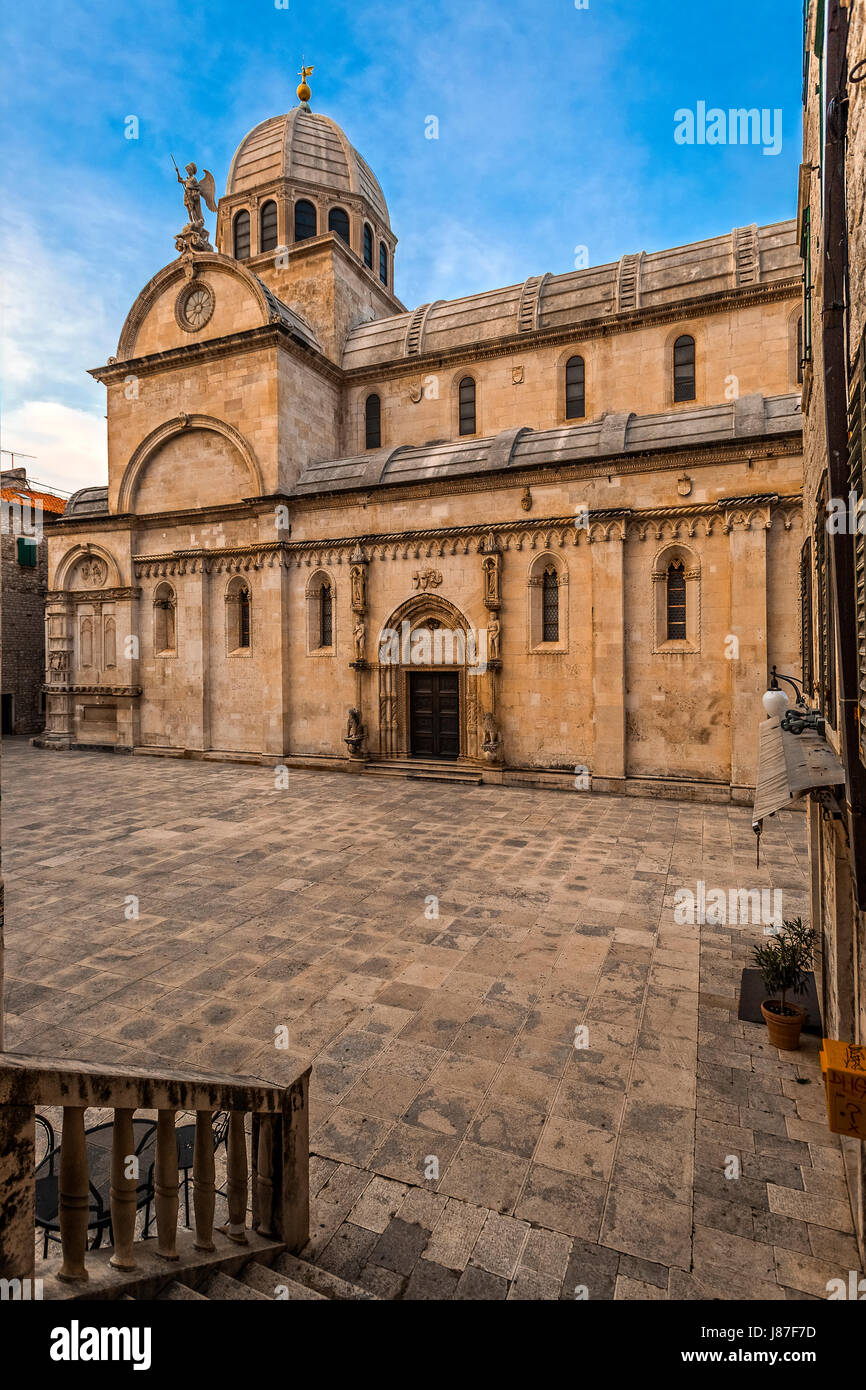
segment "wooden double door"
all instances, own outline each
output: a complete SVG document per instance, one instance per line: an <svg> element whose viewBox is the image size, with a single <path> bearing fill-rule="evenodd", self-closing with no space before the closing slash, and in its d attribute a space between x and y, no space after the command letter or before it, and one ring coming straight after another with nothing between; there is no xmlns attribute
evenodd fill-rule
<svg viewBox="0 0 866 1390"><path fill-rule="evenodd" d="M410 746L412 756L447 759L457 759L460 753L459 673L455 672L424 672L410 672Z"/></svg>

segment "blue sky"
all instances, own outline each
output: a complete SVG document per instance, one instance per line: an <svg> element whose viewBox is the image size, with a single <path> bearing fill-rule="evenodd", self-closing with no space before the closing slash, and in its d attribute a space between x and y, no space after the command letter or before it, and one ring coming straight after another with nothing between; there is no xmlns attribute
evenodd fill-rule
<svg viewBox="0 0 866 1390"><path fill-rule="evenodd" d="M140 0L44 0L39 5L7 4L0 32L3 54L0 228L5 308L3 448L38 456L27 463L33 477L67 489L105 479L104 390L85 374L113 354L126 313L139 290L175 254L173 238L185 219L169 155L212 169L221 194L235 146L254 124L295 104L301 53L314 65L312 105L339 122L380 178L397 236L396 291L407 306L521 281L531 274L572 270L577 246L587 246L590 265L794 215L800 146L802 0L589 0L585 10L570 0L426 0L422 3L314 0ZM703 101L709 106L781 109L783 146L776 157L757 146L681 146L674 142L674 112ZM128 115L139 117L139 139L123 138ZM425 139L425 121L438 117L439 139Z"/></svg>

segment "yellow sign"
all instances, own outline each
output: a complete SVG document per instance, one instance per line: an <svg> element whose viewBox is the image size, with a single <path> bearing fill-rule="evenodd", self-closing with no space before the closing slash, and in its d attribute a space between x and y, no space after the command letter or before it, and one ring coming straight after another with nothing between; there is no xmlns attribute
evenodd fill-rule
<svg viewBox="0 0 866 1390"><path fill-rule="evenodd" d="M828 1039L824 1039L820 1060L825 1081L829 1126L832 1132L866 1140L866 1045Z"/></svg>

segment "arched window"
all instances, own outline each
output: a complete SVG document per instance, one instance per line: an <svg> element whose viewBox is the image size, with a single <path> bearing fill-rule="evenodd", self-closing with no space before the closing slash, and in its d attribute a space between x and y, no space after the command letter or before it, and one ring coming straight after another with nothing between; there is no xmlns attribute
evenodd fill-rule
<svg viewBox="0 0 866 1390"><path fill-rule="evenodd" d="M318 598L319 606L319 641L318 645L322 648L330 648L333 644L333 597L330 583L324 582L320 590Z"/></svg>
<svg viewBox="0 0 866 1390"><path fill-rule="evenodd" d="M321 570L311 575L306 588L307 630L307 655L312 656L333 656L335 652L335 616L336 592L333 578L327 571Z"/></svg>
<svg viewBox="0 0 866 1390"><path fill-rule="evenodd" d="M246 210L240 210L235 217L233 227L233 235L234 255L236 259L247 259L250 255L250 213Z"/></svg>
<svg viewBox="0 0 866 1390"><path fill-rule="evenodd" d="M695 339L688 335L679 336L674 344L673 361L674 402L695 400Z"/></svg>
<svg viewBox="0 0 866 1390"><path fill-rule="evenodd" d="M584 359L579 356L572 356L566 364L565 385L565 415L567 419L585 418L585 366Z"/></svg>
<svg viewBox="0 0 866 1390"><path fill-rule="evenodd" d="M176 649L176 598L172 586L167 583L161 583L154 592L154 653L159 654L175 653Z"/></svg>
<svg viewBox="0 0 866 1390"><path fill-rule="evenodd" d="M684 563L680 558L671 562L667 570L666 610L667 614L667 640L686 640L687 634L686 591L686 583Z"/></svg>
<svg viewBox="0 0 866 1390"><path fill-rule="evenodd" d="M474 379L470 377L464 377L459 384L459 435L470 435L476 433L476 387Z"/></svg>
<svg viewBox="0 0 866 1390"><path fill-rule="evenodd" d="M804 379L803 342L803 318L801 314L797 321L797 336L796 359L797 375L796 377L798 384L802 384Z"/></svg>
<svg viewBox="0 0 866 1390"><path fill-rule="evenodd" d="M542 578L542 642L557 642L559 638L559 588L557 572L554 566L550 565L545 568Z"/></svg>
<svg viewBox="0 0 866 1390"><path fill-rule="evenodd" d="M251 598L249 586L243 579L236 577L230 581L226 591L226 622L227 646L230 653L248 651L251 646Z"/></svg>
<svg viewBox="0 0 866 1390"><path fill-rule="evenodd" d="M378 395L373 394L367 397L365 409L365 448L370 449L381 448L381 403Z"/></svg>
<svg viewBox="0 0 866 1390"><path fill-rule="evenodd" d="M387 248L384 242L380 242L379 255L379 277L383 285L388 286L388 255Z"/></svg>
<svg viewBox="0 0 866 1390"><path fill-rule="evenodd" d="M260 238L259 249L261 253L275 249L278 244L278 215L276 201L268 200L262 207L260 217Z"/></svg>
<svg viewBox="0 0 866 1390"><path fill-rule="evenodd" d="M527 573L529 608L529 646L531 651L546 655L564 652L568 649L568 569L563 559L548 552L534 556Z"/></svg>
<svg viewBox="0 0 866 1390"><path fill-rule="evenodd" d="M317 232L317 216L315 206L307 200L299 200L294 206L294 238L296 242L316 236Z"/></svg>
<svg viewBox="0 0 866 1390"><path fill-rule="evenodd" d="M343 239L346 244L350 245L350 226L348 214L340 207L330 208L328 220L328 230L335 233Z"/></svg>
<svg viewBox="0 0 866 1390"><path fill-rule="evenodd" d="M372 269L373 265L373 233L371 227L365 222L363 232L363 256L364 262L368 268Z"/></svg>

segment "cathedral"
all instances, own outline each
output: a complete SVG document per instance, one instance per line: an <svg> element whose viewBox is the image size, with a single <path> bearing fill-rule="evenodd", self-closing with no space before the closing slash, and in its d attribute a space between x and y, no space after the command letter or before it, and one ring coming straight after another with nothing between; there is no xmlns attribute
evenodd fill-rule
<svg viewBox="0 0 866 1390"><path fill-rule="evenodd" d="M49 534L44 745L385 774L747 801L755 783L758 724L769 665L800 669L802 273L795 221L738 227L698 243L527 279L524 283L407 308L396 296L397 241L378 179L336 122L313 108L305 78L295 108L258 125L240 141L217 204L213 177L190 164L180 179L189 220L176 239L176 257L151 277L129 310L115 353L91 374L107 388L108 486L79 490ZM201 201L216 211L215 250L206 231Z"/></svg>

